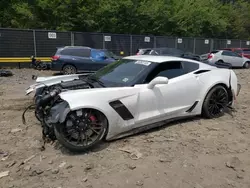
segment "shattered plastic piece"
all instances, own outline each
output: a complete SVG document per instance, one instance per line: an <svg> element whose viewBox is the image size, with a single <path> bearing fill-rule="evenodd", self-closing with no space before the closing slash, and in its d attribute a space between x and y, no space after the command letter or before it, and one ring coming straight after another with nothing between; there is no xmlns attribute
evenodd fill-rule
<svg viewBox="0 0 250 188"><path fill-rule="evenodd" d="M63 168L66 164L66 162L62 162L59 166L59 168Z"/></svg>
<svg viewBox="0 0 250 188"><path fill-rule="evenodd" d="M19 132L23 130L20 128L16 128L14 129L13 129L9 132L14 133Z"/></svg>
<svg viewBox="0 0 250 188"><path fill-rule="evenodd" d="M0 172L0 179L4 177L9 176L9 171L3 171L5 172Z"/></svg>
<svg viewBox="0 0 250 188"><path fill-rule="evenodd" d="M141 158L142 156L142 155L137 149L130 147L124 147L126 148L121 148L118 150L129 153L130 154L130 158L134 160L137 160Z"/></svg>
<svg viewBox="0 0 250 188"><path fill-rule="evenodd" d="M33 159L36 155L34 155L30 156L30 157L26 159L22 162L21 163L19 166L23 165L24 164Z"/></svg>

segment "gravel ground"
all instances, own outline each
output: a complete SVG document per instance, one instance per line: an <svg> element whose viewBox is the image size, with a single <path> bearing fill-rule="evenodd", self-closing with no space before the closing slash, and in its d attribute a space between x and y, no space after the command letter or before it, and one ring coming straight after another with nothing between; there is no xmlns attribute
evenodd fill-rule
<svg viewBox="0 0 250 188"><path fill-rule="evenodd" d="M249 70L235 70L242 85L242 89L236 104L237 112L233 113L233 117L227 114L219 119L210 120L195 118L190 120L175 122L159 129L155 129L149 132L111 142L105 143L89 153L78 155L69 153L57 143L46 145L45 151L40 150L42 143L40 126L32 111L26 113L27 125L22 125L21 116L26 106L32 103L32 98L24 95L25 89L35 81L31 80L31 75L52 75L51 71L37 71L25 69L12 69L14 76L9 78L0 78L0 187L7 188L19 187L24 188L77 188L81 187L96 188L131 188L135 187L156 188L227 188L235 187L242 188L250 188L250 118L248 114L250 110L250 77ZM136 154L131 155L123 150L133 150ZM137 155L139 159L135 160L132 155Z"/></svg>

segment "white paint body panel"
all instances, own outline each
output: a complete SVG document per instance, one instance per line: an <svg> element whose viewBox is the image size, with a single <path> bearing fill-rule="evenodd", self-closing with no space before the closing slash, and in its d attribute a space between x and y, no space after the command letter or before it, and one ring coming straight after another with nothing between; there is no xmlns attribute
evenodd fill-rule
<svg viewBox="0 0 250 188"><path fill-rule="evenodd" d="M204 100L209 90L217 84L223 84L229 87L231 82L232 89L236 91L238 82L235 74L232 70L226 69L220 69L206 64L191 60L185 59L186 63L188 61L200 64L200 70L211 70L201 74L193 74L193 72L169 80L167 84L161 84L157 85L152 89L148 89L146 84L136 85L133 87L124 87L102 88L90 89L72 90L60 93L60 97L64 100L67 101L71 110L75 110L83 108L92 108L100 111L108 118L108 132L105 139L109 140L116 139L122 134L133 129L141 127L150 124L173 118L191 116L201 114L202 106ZM134 118L127 121L123 120L119 115L109 104L111 101L120 100L128 109L130 111ZM174 57L150 56L143 55L145 56L131 56L125 58L146 60L158 63L169 61L185 60L183 59ZM50 84L60 82L60 79L72 79L78 76L71 76L52 78L47 79L43 78L39 78L38 81ZM185 112L197 101L199 102L191 112Z"/></svg>

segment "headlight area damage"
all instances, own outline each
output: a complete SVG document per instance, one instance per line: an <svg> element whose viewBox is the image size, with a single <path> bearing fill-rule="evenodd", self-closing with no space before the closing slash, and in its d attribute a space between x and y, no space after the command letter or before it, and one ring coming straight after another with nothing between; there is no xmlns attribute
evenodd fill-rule
<svg viewBox="0 0 250 188"><path fill-rule="evenodd" d="M27 111L29 109L34 106L35 106L35 115L38 120L42 123L43 132L43 136L52 140L55 140L55 138L52 127L54 121L52 121L54 117L55 111L56 111L55 108L58 108L58 105L64 104L64 108L66 102L60 99L59 94L61 91L61 89L57 88L49 92L42 95L39 95L35 96L35 100L34 101L35 103L25 109L22 116L23 123L26 124L25 115L25 114Z"/></svg>
<svg viewBox="0 0 250 188"><path fill-rule="evenodd" d="M80 109L75 111L71 111L68 103L60 97L60 93L65 92L70 90L87 89L93 88L92 84L87 82L84 80L74 80L70 81L64 82L50 86L43 85L43 87L31 87L31 90L35 91L34 104L26 108L22 115L23 123L26 124L25 115L28 109L31 109L31 107L35 107L35 115L37 119L41 122L44 144L41 149L44 150L45 148L45 143L57 140L63 145L67 148L72 151L84 151L89 148L93 145L100 141L106 131L107 123L104 115L94 110L90 109Z"/></svg>

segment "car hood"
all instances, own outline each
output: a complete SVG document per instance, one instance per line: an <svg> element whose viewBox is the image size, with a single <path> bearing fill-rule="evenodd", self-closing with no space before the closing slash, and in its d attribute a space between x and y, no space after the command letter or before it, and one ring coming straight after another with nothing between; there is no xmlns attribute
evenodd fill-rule
<svg viewBox="0 0 250 188"><path fill-rule="evenodd" d="M67 75L53 76L43 77L39 77L36 79L36 83L29 86L26 90L26 95L28 95L37 89L43 87L47 86L51 86L59 83L64 82L75 80L78 80L80 77L90 75L87 73L83 74L77 74Z"/></svg>

